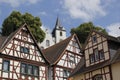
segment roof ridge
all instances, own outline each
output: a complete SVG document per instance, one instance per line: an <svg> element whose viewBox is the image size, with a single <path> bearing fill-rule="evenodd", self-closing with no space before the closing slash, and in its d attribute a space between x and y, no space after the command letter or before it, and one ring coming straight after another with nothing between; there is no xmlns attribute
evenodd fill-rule
<svg viewBox="0 0 120 80"><path fill-rule="evenodd" d="M61 43L69 39L70 37L71 39L73 35L72 35L67 38L51 46L45 49L43 49L43 51L48 49Z"/></svg>
<svg viewBox="0 0 120 80"><path fill-rule="evenodd" d="M107 39L111 38L117 39L115 40L119 42L120 42L117 37L107 34L105 34L99 31L94 30L92 31L96 32L101 35L107 38ZM114 41L113 39L112 41ZM110 39L110 40L111 40L112 39Z"/></svg>
<svg viewBox="0 0 120 80"><path fill-rule="evenodd" d="M49 63L54 64L58 61L66 48L70 41L73 36L72 34L71 36L60 42L54 45L43 50L42 51L44 55L45 53L45 57L46 56Z"/></svg>

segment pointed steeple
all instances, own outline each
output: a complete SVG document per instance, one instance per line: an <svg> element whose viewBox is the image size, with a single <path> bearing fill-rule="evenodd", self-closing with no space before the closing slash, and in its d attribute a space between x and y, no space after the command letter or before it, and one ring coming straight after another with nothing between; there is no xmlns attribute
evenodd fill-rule
<svg viewBox="0 0 120 80"><path fill-rule="evenodd" d="M66 31L64 27L62 26L61 25L59 18L57 17L55 26L52 32L52 37L54 37L54 39L55 43L59 42L64 39L66 38Z"/></svg>
<svg viewBox="0 0 120 80"><path fill-rule="evenodd" d="M61 27L61 24L58 16L57 15L56 23L54 28L52 32L52 36L55 37L55 31Z"/></svg>
<svg viewBox="0 0 120 80"><path fill-rule="evenodd" d="M57 18L55 28L57 28L61 27L61 25L58 15Z"/></svg>

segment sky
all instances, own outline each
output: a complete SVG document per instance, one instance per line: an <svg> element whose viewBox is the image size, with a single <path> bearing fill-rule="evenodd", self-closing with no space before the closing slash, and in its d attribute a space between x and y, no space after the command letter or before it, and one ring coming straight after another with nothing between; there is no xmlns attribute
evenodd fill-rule
<svg viewBox="0 0 120 80"><path fill-rule="evenodd" d="M12 11L17 10L15 11L19 11L23 14L27 12L33 15L34 16L40 17L42 23L42 27L45 28L47 28L50 32L55 27L55 23L58 16L61 22L61 25L65 28L67 32L67 37L68 35L69 37L71 28L75 28L81 24L85 22L89 22L89 21L93 22L94 25L99 26L106 29L110 36L111 35L116 37L120 36L120 0L0 0L0 25L2 28L2 24L4 20L4 19L8 17Z"/></svg>

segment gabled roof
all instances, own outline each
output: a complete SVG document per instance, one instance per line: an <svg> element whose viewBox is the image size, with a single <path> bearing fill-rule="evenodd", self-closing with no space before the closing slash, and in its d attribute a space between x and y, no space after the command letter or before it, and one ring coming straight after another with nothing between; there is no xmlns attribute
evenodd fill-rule
<svg viewBox="0 0 120 80"><path fill-rule="evenodd" d="M80 68L83 68L84 65L85 67L84 62L84 57L82 57L80 61L75 68L70 75L70 77L73 76L78 73L79 69L83 70Z"/></svg>
<svg viewBox="0 0 120 80"><path fill-rule="evenodd" d="M48 64L47 60L46 60L44 55L41 51L34 37L30 31L26 23L20 27L15 31L10 34L9 36L5 37L0 37L0 52L2 52L2 51L9 43L15 36L20 30L24 27L27 29L30 34L30 35L32 38L34 42L41 54L41 55Z"/></svg>
<svg viewBox="0 0 120 80"><path fill-rule="evenodd" d="M88 42L89 38L90 38L92 33L94 32L106 38L107 38L108 41L112 41L118 43L120 43L120 39L118 37L114 37L110 35L108 35L98 31L92 30L89 34L87 38L83 47L83 50L85 48Z"/></svg>
<svg viewBox="0 0 120 80"><path fill-rule="evenodd" d="M0 49L1 49L3 44L7 37L6 35L6 37L0 36Z"/></svg>
<svg viewBox="0 0 120 80"><path fill-rule="evenodd" d="M64 54L64 52L68 45L70 41L73 37L77 37L75 34L62 41L46 49L42 51L45 55L49 63L52 65L56 64ZM79 45L80 47L80 43L78 43ZM79 42L78 39L77 41Z"/></svg>
<svg viewBox="0 0 120 80"><path fill-rule="evenodd" d="M100 63L96 65L94 65L87 67L85 65L85 60L83 56L83 60L79 62L77 66L73 71L70 76L71 77L75 75L81 74L84 73L98 69L108 65L116 63L116 62L120 62L120 47L119 47L116 52L113 56L114 57L109 58L111 59ZM109 40L113 42L116 42L116 44L120 44L120 40L118 38L108 35L102 34L104 33L98 32L93 30L89 35L85 43L84 49L85 49L85 45L86 46L89 39L93 31L94 32L100 35L101 35L106 38L108 39L106 40Z"/></svg>
<svg viewBox="0 0 120 80"><path fill-rule="evenodd" d="M0 52L4 47L5 49L6 44L8 44L12 39L14 35L18 32L19 28L15 31L13 32L8 36L5 36L4 41L2 42L0 42L1 43L0 48ZM3 35L2 37L4 37ZM24 26L24 25L23 24L23 26Z"/></svg>

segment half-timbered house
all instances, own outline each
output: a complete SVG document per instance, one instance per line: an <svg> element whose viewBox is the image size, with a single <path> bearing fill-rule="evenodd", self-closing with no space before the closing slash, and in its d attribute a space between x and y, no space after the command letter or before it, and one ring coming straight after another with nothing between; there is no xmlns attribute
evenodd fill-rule
<svg viewBox="0 0 120 80"><path fill-rule="evenodd" d="M50 64L50 66L48 68L48 76L49 80L67 80L67 79L69 75L76 66L81 59L82 54L81 52L81 48L80 44L76 35L75 34L62 41L44 50L43 51L44 55L45 53L46 58Z"/></svg>
<svg viewBox="0 0 120 80"><path fill-rule="evenodd" d="M10 34L10 35L6 37L2 37L1 35L0 40L0 80L47 80L47 66L46 64L48 63L45 59L44 55L41 53L40 49L37 44L36 41L28 28L26 24L23 25L23 26L18 29L14 32Z"/></svg>
<svg viewBox="0 0 120 80"><path fill-rule="evenodd" d="M73 80L120 80L120 38L118 38L107 35L104 34L96 31L92 31L88 37L85 44L84 51L84 58L83 56L80 62L74 70L70 76L70 79Z"/></svg>

